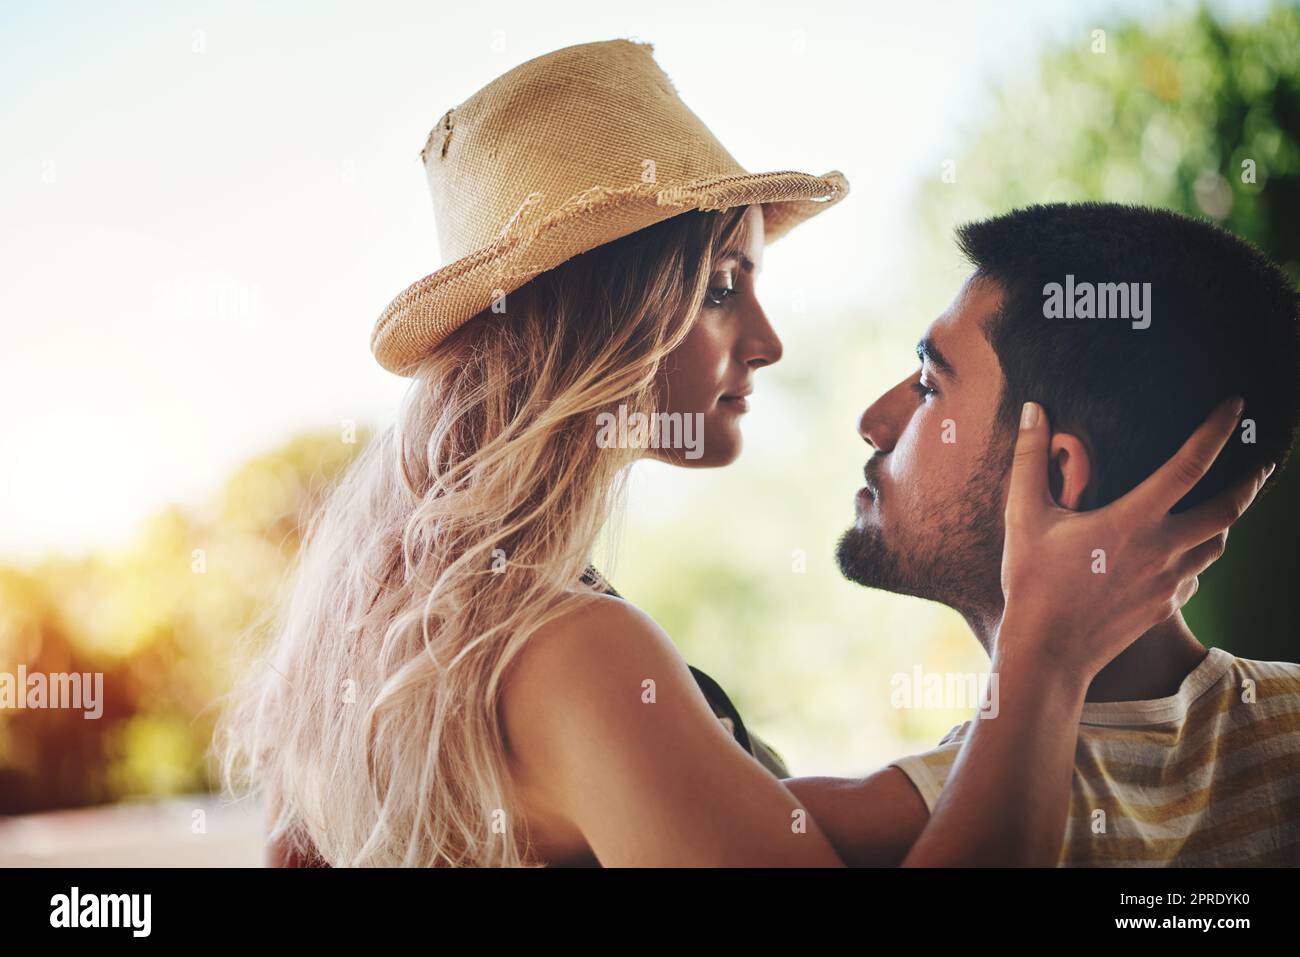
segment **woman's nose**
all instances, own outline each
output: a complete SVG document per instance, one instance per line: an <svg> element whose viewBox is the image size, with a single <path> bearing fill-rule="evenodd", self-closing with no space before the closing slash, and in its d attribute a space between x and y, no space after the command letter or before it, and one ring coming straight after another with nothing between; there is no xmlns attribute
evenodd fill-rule
<svg viewBox="0 0 1300 957"><path fill-rule="evenodd" d="M762 367L779 361L783 354L783 344L761 307L755 303L751 315L747 317L746 327L747 332L743 345L743 361L752 367Z"/></svg>

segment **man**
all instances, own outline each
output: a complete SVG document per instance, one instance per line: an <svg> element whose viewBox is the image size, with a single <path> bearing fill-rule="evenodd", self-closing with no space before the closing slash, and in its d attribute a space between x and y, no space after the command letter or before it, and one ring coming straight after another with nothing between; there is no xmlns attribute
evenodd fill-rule
<svg viewBox="0 0 1300 957"><path fill-rule="evenodd" d="M857 522L840 540L837 555L844 576L861 584L941 602L957 610L989 651L1003 610L1000 568L1008 474L1020 408L1030 398L1043 404L1053 432L1049 481L1058 505L1071 510L1095 509L1121 496L1167 460L1212 408L1232 394L1246 399L1239 436L1175 510L1187 508L1270 461L1283 467L1297 428L1300 297L1286 275L1251 246L1216 227L1165 211L1106 204L1036 206L960 228L957 239L976 270L918 343L919 368L881 396L861 416L859 433L874 448L857 501ZM1178 612L1148 632L1098 674L1087 694L1080 730L1069 817L1061 865L1300 865L1300 665L1245 660L1203 647ZM919 828L934 807L969 723L954 728L933 751L899 760L877 775L876 790L896 793L903 774L922 799L890 812ZM1114 574L1101 549L1089 558L1097 574Z"/></svg>

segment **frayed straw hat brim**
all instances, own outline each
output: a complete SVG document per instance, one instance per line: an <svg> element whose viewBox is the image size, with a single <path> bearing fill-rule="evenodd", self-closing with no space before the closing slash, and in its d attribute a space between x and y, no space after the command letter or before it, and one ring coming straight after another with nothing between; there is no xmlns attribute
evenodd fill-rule
<svg viewBox="0 0 1300 957"><path fill-rule="evenodd" d="M525 204L496 241L416 281L396 297L383 312L372 333L371 348L382 367L404 375L439 342L502 296L582 252L693 209L720 210L758 203L763 207L766 244L771 244L799 224L840 201L848 192L847 180L836 170L819 177L791 170L714 178L666 188L651 183L622 188L594 187L570 199L535 222L529 222L529 204Z"/></svg>

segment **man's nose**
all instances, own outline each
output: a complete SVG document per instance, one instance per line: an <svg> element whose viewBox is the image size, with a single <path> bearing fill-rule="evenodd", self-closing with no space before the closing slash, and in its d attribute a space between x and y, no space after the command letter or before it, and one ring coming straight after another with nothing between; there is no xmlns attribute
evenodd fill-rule
<svg viewBox="0 0 1300 957"><path fill-rule="evenodd" d="M903 420L899 419L902 411L897 400L900 388L907 384L904 382L882 395L861 414L858 424L858 432L865 441L878 451L885 452L892 450L901 431Z"/></svg>

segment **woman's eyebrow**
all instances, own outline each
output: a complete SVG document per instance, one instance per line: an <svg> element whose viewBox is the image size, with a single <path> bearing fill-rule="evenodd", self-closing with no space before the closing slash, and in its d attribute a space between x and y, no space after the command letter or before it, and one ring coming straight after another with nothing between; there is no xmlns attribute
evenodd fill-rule
<svg viewBox="0 0 1300 957"><path fill-rule="evenodd" d="M937 346L932 338L927 336L918 342L916 349L917 356L923 363L927 361L950 379L957 379L956 370Z"/></svg>
<svg viewBox="0 0 1300 957"><path fill-rule="evenodd" d="M743 252L739 250L725 250L720 256L718 262L724 262L732 259L737 260L742 269L748 273L753 273L755 268L755 263Z"/></svg>

